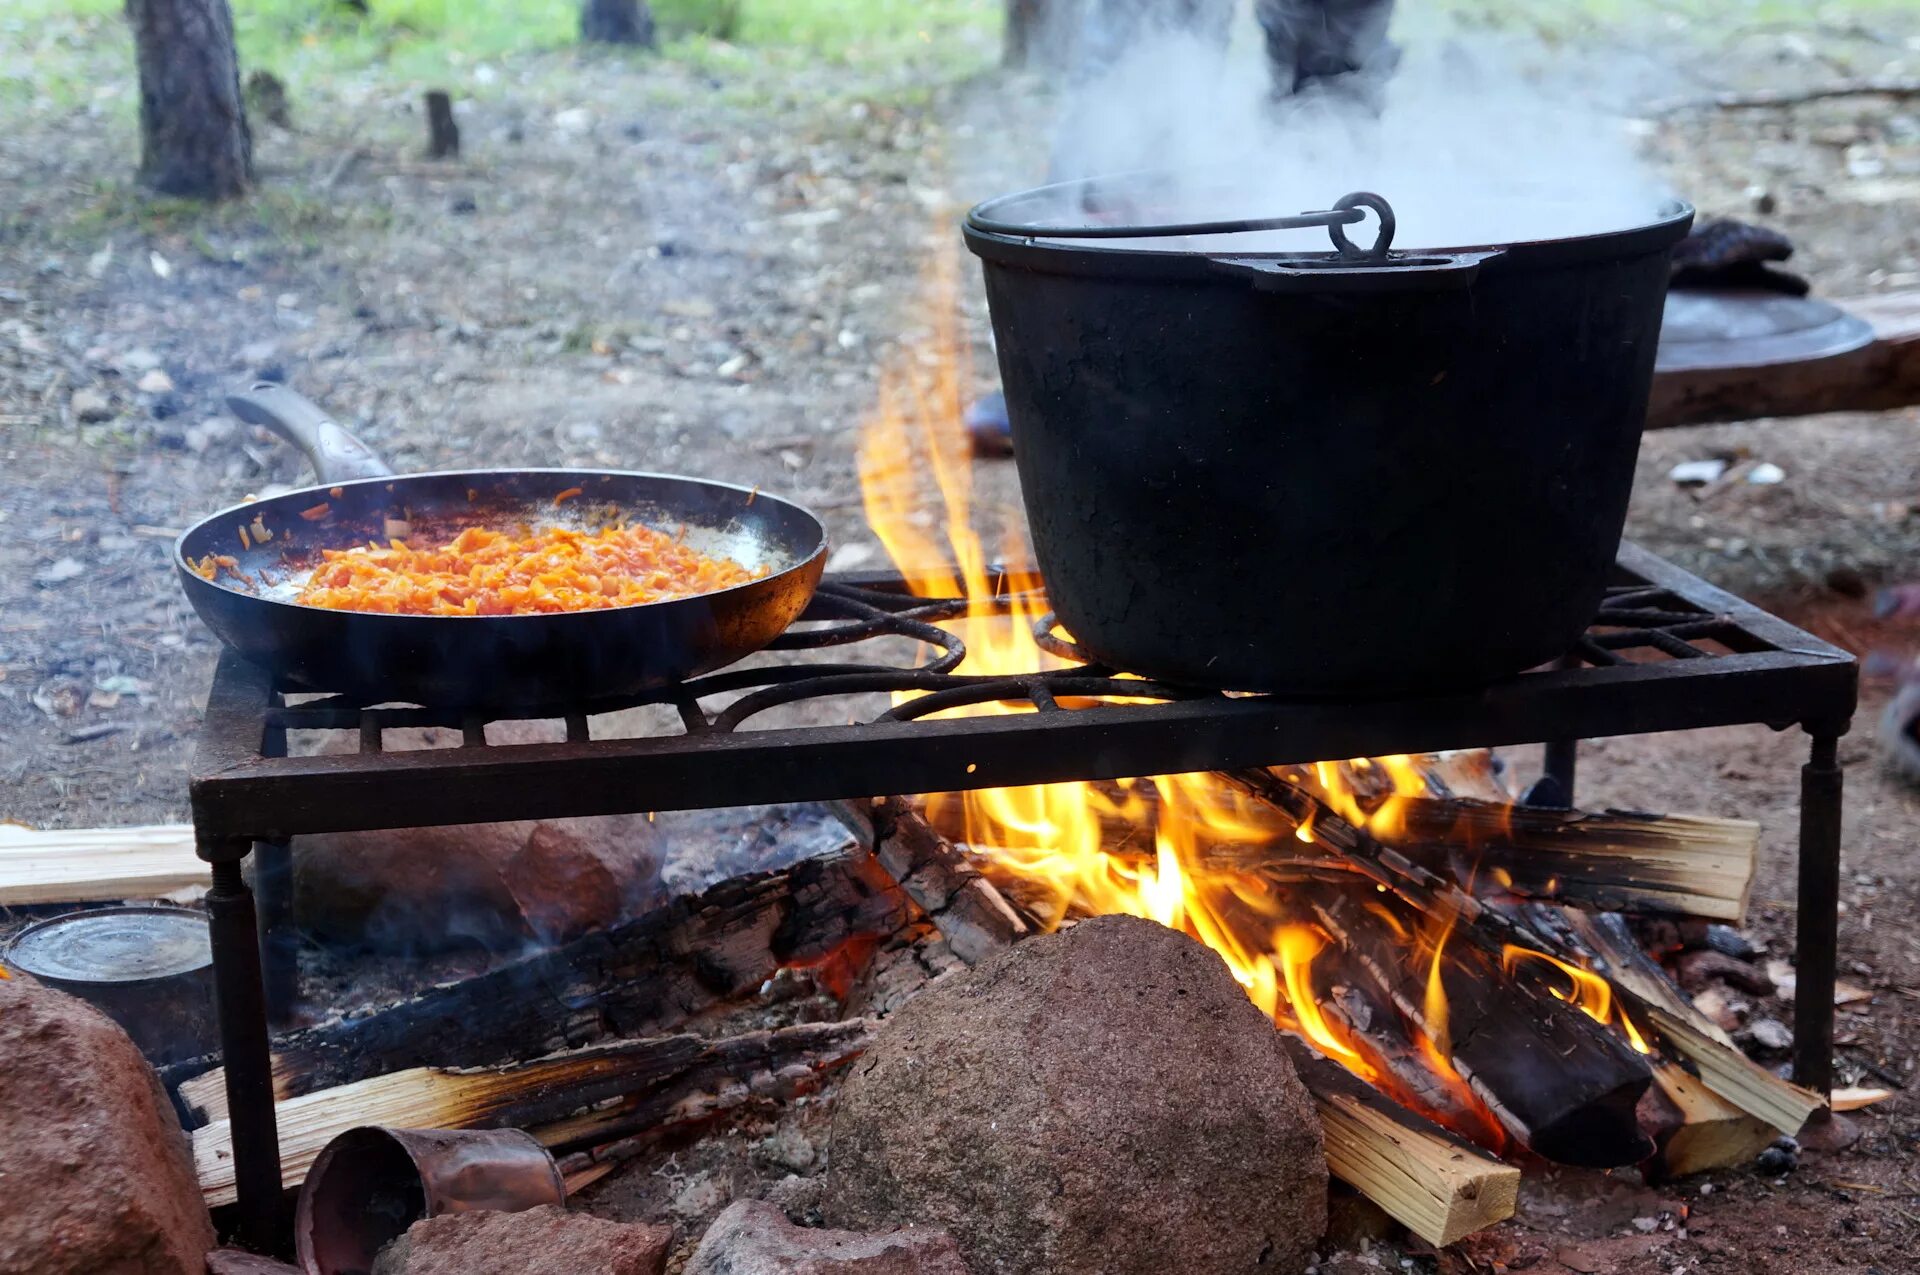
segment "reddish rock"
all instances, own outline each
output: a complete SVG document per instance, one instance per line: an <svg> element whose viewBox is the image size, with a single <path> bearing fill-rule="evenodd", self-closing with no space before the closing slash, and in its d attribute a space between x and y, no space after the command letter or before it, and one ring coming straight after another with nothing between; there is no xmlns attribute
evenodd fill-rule
<svg viewBox="0 0 1920 1275"><path fill-rule="evenodd" d="M657 890L659 837L644 814L330 834L297 838L294 843L296 910L302 924L327 939L401 952L436 952L473 943L501 952L529 942L564 942L615 924L651 904ZM454 746L461 742L457 732L434 730L387 731L384 746L390 752ZM534 723L502 722L487 728L497 743L535 743L547 738Z"/></svg>
<svg viewBox="0 0 1920 1275"><path fill-rule="evenodd" d="M551 1204L525 1211L452 1213L414 1223L407 1233L382 1250L371 1275L662 1275L673 1237L672 1227L614 1223Z"/></svg>
<svg viewBox="0 0 1920 1275"><path fill-rule="evenodd" d="M237 1249L219 1249L207 1255L207 1275L303 1275L298 1267Z"/></svg>
<svg viewBox="0 0 1920 1275"><path fill-rule="evenodd" d="M824 1218L832 1225L871 1230L917 1222L949 1230L974 1275L1167 1275L1300 1275L1327 1223L1326 1172L1319 1121L1269 1019L1253 1006L1218 956L1188 937L1141 919L1108 916L1022 943L962 975L940 981L895 1013L843 1083L834 1114Z"/></svg>
<svg viewBox="0 0 1920 1275"><path fill-rule="evenodd" d="M732 1204L713 1221L683 1275L970 1275L954 1241L945 1231L916 1227L875 1234L838 1230L814 1229L795 1225L773 1204L745 1199Z"/></svg>
<svg viewBox="0 0 1920 1275"><path fill-rule="evenodd" d="M153 1071L123 1031L87 1004L21 977L0 980L0 1181L0 1273L7 1275L201 1275L216 1240L196 1179L187 1141Z"/></svg>

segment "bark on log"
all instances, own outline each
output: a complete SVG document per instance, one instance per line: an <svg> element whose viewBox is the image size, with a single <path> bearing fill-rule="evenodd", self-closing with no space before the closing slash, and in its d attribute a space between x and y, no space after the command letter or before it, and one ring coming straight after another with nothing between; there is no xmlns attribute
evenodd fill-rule
<svg viewBox="0 0 1920 1275"><path fill-rule="evenodd" d="M654 19L646 0L583 0L580 21L580 37L583 41L632 45L648 48L656 47L656 33Z"/></svg>
<svg viewBox="0 0 1920 1275"><path fill-rule="evenodd" d="M326 1143L348 1129L369 1124L408 1128L527 1128L557 1153L582 1150L634 1132L706 1118L753 1098L788 1098L816 1087L823 1074L852 1060L865 1048L873 1024L859 1020L807 1025L713 1040L687 1035L619 1042L502 1068L458 1071L417 1067L276 1103L284 1185L297 1187ZM209 1208L235 1200L230 1128L224 1117L192 1133L195 1166ZM210 1100L215 1096L202 1080L189 1085Z"/></svg>
<svg viewBox="0 0 1920 1275"><path fill-rule="evenodd" d="M238 196L253 180L251 142L243 101L228 0L127 0L126 12L133 31L139 77L142 148L139 180L160 194L214 200Z"/></svg>
<svg viewBox="0 0 1920 1275"><path fill-rule="evenodd" d="M1667 1046L1698 1071L1700 1079L1708 1090L1787 1135L1797 1135L1809 1117L1826 1104L1820 1095L1783 1080L1747 1058L1721 1028L1694 1008L1689 998L1639 946L1623 918L1609 915L1595 916L1568 911L1564 919L1581 943L1598 957L1597 966Z"/></svg>
<svg viewBox="0 0 1920 1275"><path fill-rule="evenodd" d="M1920 403L1920 292L1910 291L1842 302L1840 307L1873 325L1877 339L1860 350L1826 359L1750 367L1661 372L1654 378L1646 429L1839 412L1871 412L1892 410Z"/></svg>
<svg viewBox="0 0 1920 1275"><path fill-rule="evenodd" d="M275 1095L287 1098L410 1067L441 1065L476 1066L514 1062L612 1037L628 1037L678 1026L700 1011L751 992L781 967L822 961L858 938L885 938L919 918L917 907L873 861L847 856L805 860L785 869L726 881L696 897L681 899L630 922L380 1010L286 1034L275 1040ZM215 1060L197 1060L162 1072L170 1086L206 1070Z"/></svg>

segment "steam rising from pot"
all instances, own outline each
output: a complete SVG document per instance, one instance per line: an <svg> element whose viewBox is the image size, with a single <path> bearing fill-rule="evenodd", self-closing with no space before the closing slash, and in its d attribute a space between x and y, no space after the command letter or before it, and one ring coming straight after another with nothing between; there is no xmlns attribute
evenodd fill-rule
<svg viewBox="0 0 1920 1275"><path fill-rule="evenodd" d="M1256 37L1238 39L1230 51L1194 34L1157 30L1069 95L1054 135L1051 181L1148 169L1180 169L1178 193L1150 210L1127 210L1124 221L1195 221L1270 216L1327 206L1349 190L1373 190L1387 197L1399 216L1398 248L1435 248L1587 234L1644 224L1671 194L1639 160L1623 104L1645 76L1616 62L1601 70L1572 54L1487 37L1463 38L1405 30L1405 20L1394 29L1403 54L1391 70L1367 71L1274 101ZM1205 238L1209 250L1324 251L1325 233L1307 230ZM1055 223L1086 221L1077 194L1043 217Z"/></svg>

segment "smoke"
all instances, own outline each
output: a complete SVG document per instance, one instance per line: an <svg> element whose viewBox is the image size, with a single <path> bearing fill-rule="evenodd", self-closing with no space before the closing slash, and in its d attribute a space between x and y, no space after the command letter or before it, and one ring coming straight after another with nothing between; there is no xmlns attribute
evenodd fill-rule
<svg viewBox="0 0 1920 1275"><path fill-rule="evenodd" d="M1400 56L1378 58L1365 70L1276 98L1260 33L1245 15L1231 45L1186 31L1148 30L1096 74L1069 89L1053 137L1051 181L1148 169L1180 169L1179 186L1150 210L1129 210L1126 220L1203 220L1266 216L1323 208L1350 191L1372 190L1390 201L1399 219L1398 248L1434 248L1598 232L1645 222L1671 195L1638 158L1628 102L1645 96L1661 72L1614 49L1585 51L1490 35L1465 35L1401 20L1392 28ZM1325 251L1325 232L1312 230L1207 238L1203 246L1217 251ZM1077 202L1063 201L1049 219L1083 221Z"/></svg>

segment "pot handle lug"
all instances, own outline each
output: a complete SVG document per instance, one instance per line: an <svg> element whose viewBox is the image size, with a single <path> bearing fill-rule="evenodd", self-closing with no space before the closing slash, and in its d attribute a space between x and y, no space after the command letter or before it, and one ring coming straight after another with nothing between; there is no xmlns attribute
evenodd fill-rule
<svg viewBox="0 0 1920 1275"><path fill-rule="evenodd" d="M1349 257L1235 257L1215 259L1213 267L1221 273L1247 281L1258 292L1307 294L1311 293L1344 294L1417 290L1450 291L1471 287L1483 266L1505 254L1503 249L1447 253L1394 255L1372 262Z"/></svg>
<svg viewBox="0 0 1920 1275"><path fill-rule="evenodd" d="M326 411L293 390L274 382L260 381L225 397L231 414L248 423L263 426L303 452L312 464L319 484L392 476L394 472L369 446L332 420Z"/></svg>

